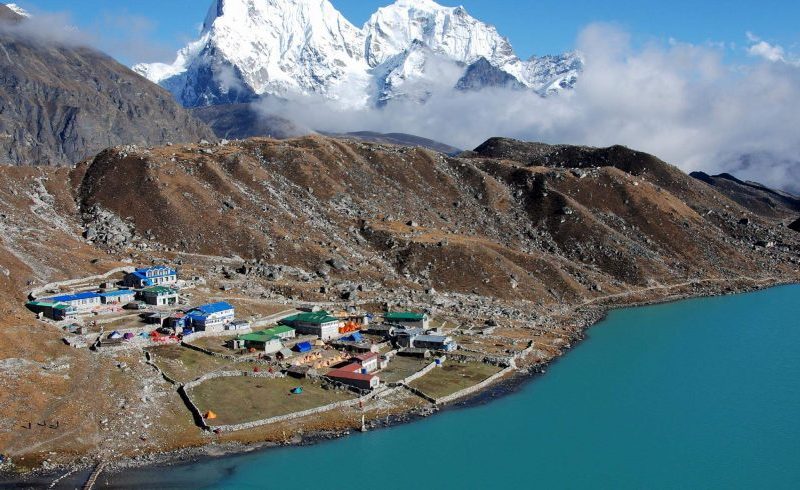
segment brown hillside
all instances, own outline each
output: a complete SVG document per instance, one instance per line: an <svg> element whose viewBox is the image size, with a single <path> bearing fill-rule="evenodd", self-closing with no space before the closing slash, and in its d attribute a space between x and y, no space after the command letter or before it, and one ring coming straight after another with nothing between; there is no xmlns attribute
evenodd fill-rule
<svg viewBox="0 0 800 490"><path fill-rule="evenodd" d="M252 312L267 300L279 306L314 300L340 307L355 301L370 309L392 306L430 310L456 327L498 321L519 350L530 341L537 341L536 363L559 356L595 316L585 313L590 306L606 307L690 294L714 293L800 278L800 235L771 219L755 215L710 187L651 156L618 147L605 150L507 143L514 151L478 151L455 158L422 149L313 136L290 140L255 139L216 145L111 148L73 168L0 167L0 385L0 447L24 467L46 460L71 462L83 455L111 459L206 442L171 386L158 377L135 349L116 354L98 354L65 346L59 328L38 321L23 307L28 291L52 281L89 276L126 264L176 263L184 276L201 275L208 283L191 294L237 302L237 311ZM286 440L286 434L267 430L232 436L230 440ZM63 432L22 428L41 420L60 420ZM299 421L288 430L331 427L329 419ZM485 337L482 348L503 350L509 339ZM464 339L477 347L482 340Z"/></svg>

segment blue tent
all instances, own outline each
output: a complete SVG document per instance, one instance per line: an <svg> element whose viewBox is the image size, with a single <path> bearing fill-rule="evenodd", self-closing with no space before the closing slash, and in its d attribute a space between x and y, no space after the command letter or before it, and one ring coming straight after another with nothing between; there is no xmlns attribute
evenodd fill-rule
<svg viewBox="0 0 800 490"><path fill-rule="evenodd" d="M364 339L363 338L360 332L355 332L347 336L341 338L342 341L356 342L360 342Z"/></svg>
<svg viewBox="0 0 800 490"><path fill-rule="evenodd" d="M292 395L293 394L302 394L303 392L303 391L302 387L297 387L291 390Z"/></svg>
<svg viewBox="0 0 800 490"><path fill-rule="evenodd" d="M301 353L308 352L312 350L312 345L308 342L301 342L297 344L296 344L294 348L297 352Z"/></svg>

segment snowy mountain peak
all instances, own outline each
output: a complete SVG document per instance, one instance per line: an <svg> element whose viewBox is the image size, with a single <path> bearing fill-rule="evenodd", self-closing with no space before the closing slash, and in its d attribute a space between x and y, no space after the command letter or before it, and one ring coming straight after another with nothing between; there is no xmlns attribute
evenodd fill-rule
<svg viewBox="0 0 800 490"><path fill-rule="evenodd" d="M15 13L21 16L26 18L30 18L32 16L29 12L18 5L14 3L8 3L10 4L6 4L6 7L13 11Z"/></svg>
<svg viewBox="0 0 800 490"><path fill-rule="evenodd" d="M507 39L499 35L495 27L484 23L470 16L463 7L445 7L431 0L397 0L394 4L381 8L371 16L362 29L366 37L366 57L370 66L375 66L405 49L414 39L422 41L435 52L442 54L458 62L470 64L482 56L495 63L506 64L516 59L511 46Z"/></svg>
<svg viewBox="0 0 800 490"><path fill-rule="evenodd" d="M522 86L545 94L571 87L581 68L574 63L575 58L554 57L520 61L510 43L492 26L470 16L463 7L445 7L432 0L399 0L376 11L359 30L336 10L329 0L214 0L209 8L200 37L181 50L172 64L157 63L137 65L134 70L168 89L187 107L246 101L266 94L284 97L315 94L353 107L407 97L420 101L425 100L434 88L449 82L452 90L469 66L483 59L500 72L490 76L491 80L501 80L505 72ZM473 69L469 87L476 90L487 68L479 65Z"/></svg>

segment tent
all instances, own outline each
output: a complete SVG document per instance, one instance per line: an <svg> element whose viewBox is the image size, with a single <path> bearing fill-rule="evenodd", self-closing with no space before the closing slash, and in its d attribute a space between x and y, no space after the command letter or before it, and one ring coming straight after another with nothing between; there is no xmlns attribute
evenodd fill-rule
<svg viewBox="0 0 800 490"><path fill-rule="evenodd" d="M301 387L297 387L291 390L292 395L293 394L302 394L303 392L303 388Z"/></svg>
<svg viewBox="0 0 800 490"><path fill-rule="evenodd" d="M122 338L122 336L118 331L114 331L108 335L108 338L111 339L117 339Z"/></svg>
<svg viewBox="0 0 800 490"><path fill-rule="evenodd" d="M363 338L360 332L355 332L351 334L342 338L341 340L345 341L354 342L360 342L364 339Z"/></svg>
<svg viewBox="0 0 800 490"><path fill-rule="evenodd" d="M134 334L129 332L124 334L124 339L126 340L130 340L134 338Z"/></svg>
<svg viewBox="0 0 800 490"><path fill-rule="evenodd" d="M213 411L209 411L205 413L204 418L204 419L208 420L212 420L217 418L217 413L216 415Z"/></svg>
<svg viewBox="0 0 800 490"><path fill-rule="evenodd" d="M294 347L297 352L301 353L308 352L312 350L312 345L308 342L301 342L297 344Z"/></svg>

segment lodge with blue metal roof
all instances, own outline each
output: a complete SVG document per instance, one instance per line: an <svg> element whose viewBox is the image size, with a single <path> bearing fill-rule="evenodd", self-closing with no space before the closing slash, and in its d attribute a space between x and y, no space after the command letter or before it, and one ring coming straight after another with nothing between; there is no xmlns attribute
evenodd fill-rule
<svg viewBox="0 0 800 490"><path fill-rule="evenodd" d="M101 297L98 293L86 291L87 292L55 296L41 299L42 302L59 303L74 307L78 312L91 310L101 305L102 301Z"/></svg>
<svg viewBox="0 0 800 490"><path fill-rule="evenodd" d="M107 291L103 291L96 293L100 296L102 304L118 304L129 303L135 299L135 291L128 289L117 289L119 290Z"/></svg>
<svg viewBox="0 0 800 490"><path fill-rule="evenodd" d="M150 267L138 268L124 277L123 284L128 287L141 288L153 286L161 286L177 283L177 270L166 266L160 265Z"/></svg>
<svg viewBox="0 0 800 490"><path fill-rule="evenodd" d="M217 302L199 306L188 311L184 319L185 326L194 328L200 331L215 332L224 331L227 325L235 320L235 310L233 306L226 302Z"/></svg>

